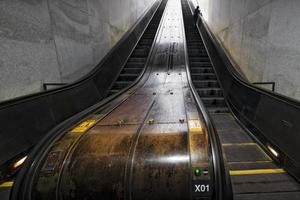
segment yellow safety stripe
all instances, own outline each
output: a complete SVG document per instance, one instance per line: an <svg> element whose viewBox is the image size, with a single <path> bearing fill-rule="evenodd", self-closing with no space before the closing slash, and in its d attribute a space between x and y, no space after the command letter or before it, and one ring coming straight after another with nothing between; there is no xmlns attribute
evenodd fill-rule
<svg viewBox="0 0 300 200"><path fill-rule="evenodd" d="M234 176L239 175L247 175L264 174L271 174L286 173L284 172L286 171L281 168L278 168L274 169L262 169L246 170L230 170L230 175Z"/></svg>
<svg viewBox="0 0 300 200"><path fill-rule="evenodd" d="M13 186L13 182L11 181L7 181L9 182L5 182L1 184L0 183L0 188L11 187Z"/></svg>
<svg viewBox="0 0 300 200"><path fill-rule="evenodd" d="M92 119L90 119L82 122L72 130L70 131L73 132L81 132L79 133L87 131L89 128L96 124L96 120Z"/></svg>

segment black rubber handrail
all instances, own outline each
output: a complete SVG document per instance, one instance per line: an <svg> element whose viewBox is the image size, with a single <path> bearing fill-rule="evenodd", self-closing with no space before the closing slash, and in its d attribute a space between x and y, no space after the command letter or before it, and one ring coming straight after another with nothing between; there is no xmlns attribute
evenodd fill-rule
<svg viewBox="0 0 300 200"><path fill-rule="evenodd" d="M21 97L0 103L0 121L1 125L0 134L2 139L0 142L0 151L5 153L0 154L0 165L7 163L21 153L28 150L33 146L48 132L53 128L65 120L77 113L97 103L107 96L111 83L122 69L131 53L146 29L159 6L162 1L154 1L153 5L143 14L135 24L109 52L102 60L92 71L76 82L59 88L46 91Z"/></svg>
<svg viewBox="0 0 300 200"><path fill-rule="evenodd" d="M299 181L300 181L300 150L300 125L299 121L300 117L300 101L265 89L260 88L250 83L237 72L233 64L223 48L210 30L203 17L199 16L197 26L206 48L210 59L215 70L226 101L235 117L239 122L267 152L279 164ZM278 152L277 156L272 152L271 148Z"/></svg>
<svg viewBox="0 0 300 200"><path fill-rule="evenodd" d="M153 55L155 42L153 42L145 66L146 66L142 73L137 80L134 81L131 85L117 93L112 95L96 104L75 115L61 123L49 132L47 134L34 148L26 160L23 167L18 175L13 187L11 194L11 200L30 200L33 183L32 182L38 173L38 169L42 160L50 149L52 144L63 136L65 132L69 130L81 121L93 113L98 112L102 109L109 107L113 109L118 105L120 101L117 99L121 99L121 103L126 100L133 93L147 80L147 76L149 76L152 65L149 64L150 58ZM167 0L162 0L160 5L167 2ZM161 29L161 21L157 30ZM154 40L155 41L158 36L156 33Z"/></svg>
<svg viewBox="0 0 300 200"><path fill-rule="evenodd" d="M185 63L188 81L190 87L196 103L201 114L207 130L210 140L212 152L212 159L214 174L214 181L215 185L214 192L215 190L214 197L215 200L233 200L233 195L231 181L228 168L224 156L221 143L211 118L204 104L198 94L192 82L190 70L189 65L188 54L186 40L184 40L185 56ZM187 0L183 0L188 2L190 8L191 14L193 14L193 10L191 6ZM185 31L183 31L184 39L185 37Z"/></svg>

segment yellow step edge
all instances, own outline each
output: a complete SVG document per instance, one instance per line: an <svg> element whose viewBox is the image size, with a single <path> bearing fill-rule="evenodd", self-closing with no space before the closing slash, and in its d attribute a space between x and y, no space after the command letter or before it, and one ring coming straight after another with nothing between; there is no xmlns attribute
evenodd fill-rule
<svg viewBox="0 0 300 200"><path fill-rule="evenodd" d="M231 162L229 161L226 163L231 164L248 164L263 163L273 163L273 161L271 160L260 160L258 161L235 161Z"/></svg>
<svg viewBox="0 0 300 200"><path fill-rule="evenodd" d="M281 168L278 168L274 169L262 169L246 170L230 170L230 174L231 176L242 175L247 175L264 174L273 174L286 173L284 172L286 171Z"/></svg>
<svg viewBox="0 0 300 200"><path fill-rule="evenodd" d="M90 119L86 120L82 122L70 131L73 132L77 132L82 133L86 131L91 127L95 125L97 121L94 119Z"/></svg>
<svg viewBox="0 0 300 200"><path fill-rule="evenodd" d="M12 187L14 182L10 181L6 182L5 182L1 184L0 183L0 188Z"/></svg>
<svg viewBox="0 0 300 200"><path fill-rule="evenodd" d="M250 143L223 143L222 146L243 146L254 145L259 146L257 144L253 142L248 142Z"/></svg>

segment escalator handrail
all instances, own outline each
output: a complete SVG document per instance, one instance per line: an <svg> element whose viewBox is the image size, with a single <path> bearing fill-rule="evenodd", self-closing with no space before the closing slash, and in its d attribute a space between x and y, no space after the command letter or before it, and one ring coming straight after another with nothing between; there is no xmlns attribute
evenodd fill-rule
<svg viewBox="0 0 300 200"><path fill-rule="evenodd" d="M150 75L146 72L152 69L150 65L149 67L150 59L154 51L155 42L158 36L158 33L161 28L162 24L162 20L165 15L164 13L161 18L160 23L156 31L156 34L150 49L144 69L138 80L136 80L126 88L111 96L88 108L66 120L58 125L46 134L38 144L34 148L27 158L20 172L19 173L11 191L11 200L20 200L20 196L24 200L30 200L31 198L30 192L28 190L24 190L24 188L28 188L28 184L31 192L32 185L32 181L36 174L38 169L37 169L42 159L45 155L50 149L51 145L61 137L66 131L71 129L75 124L77 124L85 118L103 107L111 103L118 98L122 98L122 102L129 98L128 92L130 94L137 90L146 80L141 80L146 73ZM163 2L168 0L161 0L160 4L155 12L156 13L158 9Z"/></svg>
<svg viewBox="0 0 300 200"><path fill-rule="evenodd" d="M212 158L214 174L215 186L216 186L215 191L215 196L217 200L225 200L223 199L229 200L233 199L233 195L232 190L231 181L228 168L226 165L224 156L221 143L211 118L205 106L199 96L192 82L189 64L187 48L186 40L184 40L185 58L185 66L187 74L188 82L196 103L201 113L210 138L211 147L212 151ZM184 30L183 32L184 38L186 38ZM189 4L190 10L191 8Z"/></svg>

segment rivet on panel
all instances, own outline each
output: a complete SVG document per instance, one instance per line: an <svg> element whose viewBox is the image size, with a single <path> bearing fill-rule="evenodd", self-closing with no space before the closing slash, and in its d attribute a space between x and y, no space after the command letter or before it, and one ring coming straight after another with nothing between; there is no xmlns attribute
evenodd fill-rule
<svg viewBox="0 0 300 200"><path fill-rule="evenodd" d="M151 119L150 118L148 122L150 125L154 124L155 120L152 118Z"/></svg>
<svg viewBox="0 0 300 200"><path fill-rule="evenodd" d="M124 120L119 120L118 123L119 126L122 126L124 124Z"/></svg>

